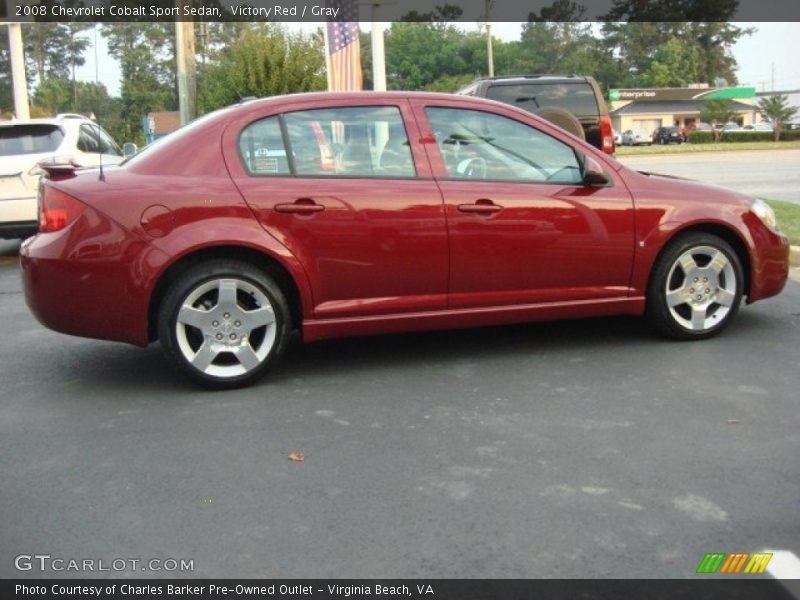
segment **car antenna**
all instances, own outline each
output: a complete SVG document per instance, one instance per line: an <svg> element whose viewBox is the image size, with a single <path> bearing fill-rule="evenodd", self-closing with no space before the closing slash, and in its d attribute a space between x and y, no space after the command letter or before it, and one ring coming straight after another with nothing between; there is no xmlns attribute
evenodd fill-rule
<svg viewBox="0 0 800 600"><path fill-rule="evenodd" d="M105 181L106 179L104 174L103 167L102 158L103 154L104 153L100 152L99 167L100 172L99 175L99 180L101 181Z"/></svg>

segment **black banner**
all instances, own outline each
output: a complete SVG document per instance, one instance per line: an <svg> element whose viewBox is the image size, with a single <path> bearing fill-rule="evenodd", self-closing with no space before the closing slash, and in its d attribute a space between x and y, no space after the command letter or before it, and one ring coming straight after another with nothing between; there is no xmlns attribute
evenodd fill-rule
<svg viewBox="0 0 800 600"><path fill-rule="evenodd" d="M687 580L361 580L208 580L105 580L101 579L69 580L4 580L0 586L0 597L4 600L18 599L55 600L81 599L120 600L138 598L158 600L188 599L209 600L296 600L300 598L315 598L319 600L378 600L382 599L437 600L527 600L536 599L627 600L713 600L717 599L744 600L790 600L797 597L779 581L771 579L724 579L711 578Z"/></svg>
<svg viewBox="0 0 800 600"><path fill-rule="evenodd" d="M389 2L382 0L359 0L361 21L446 21L475 22L487 20L487 3L489 7L488 20L494 22L644 21L651 22L689 21L711 22L734 21L762 22L771 21L800 21L800 3L796 0L722 0L716 3L705 0L585 0L570 2L555 0L498 0L488 3L484 0L444 0L439 3L428 0L400 0ZM341 2L320 0L0 0L0 20L23 21L79 21L102 22L129 21L187 21L320 22L338 17L335 11L342 11Z"/></svg>

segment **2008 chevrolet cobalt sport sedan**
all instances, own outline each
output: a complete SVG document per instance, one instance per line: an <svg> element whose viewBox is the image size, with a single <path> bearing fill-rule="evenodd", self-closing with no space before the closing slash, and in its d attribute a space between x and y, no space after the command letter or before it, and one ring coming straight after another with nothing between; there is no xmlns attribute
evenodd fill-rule
<svg viewBox="0 0 800 600"><path fill-rule="evenodd" d="M658 332L677 339L703 339L718 333L732 320L744 297L750 303L779 293L787 279L789 246L767 204L742 194L693 182L633 171L543 119L508 105L470 97L419 93L300 94L247 102L209 114L147 148L119 167L76 171L67 165L53 166L39 188L39 234L23 243L21 259L27 304L44 325L64 333L145 345L159 338L170 362L200 383L217 388L244 385L263 375L285 350L290 331L298 329L306 341L335 337L605 315L644 314Z"/></svg>

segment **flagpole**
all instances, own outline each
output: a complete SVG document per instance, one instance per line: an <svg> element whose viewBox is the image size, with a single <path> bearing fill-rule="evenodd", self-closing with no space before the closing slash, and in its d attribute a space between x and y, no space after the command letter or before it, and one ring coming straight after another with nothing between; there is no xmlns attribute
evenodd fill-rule
<svg viewBox="0 0 800 600"><path fill-rule="evenodd" d="M331 55L330 55L328 33L328 23L326 20L323 25L324 43L325 62L326 66L327 87L327 91L332 91Z"/></svg>

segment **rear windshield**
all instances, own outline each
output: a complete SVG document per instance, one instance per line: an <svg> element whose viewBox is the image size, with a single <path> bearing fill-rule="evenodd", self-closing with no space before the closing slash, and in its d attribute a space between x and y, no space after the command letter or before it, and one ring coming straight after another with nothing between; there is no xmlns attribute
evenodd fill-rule
<svg viewBox="0 0 800 600"><path fill-rule="evenodd" d="M576 82L574 83L534 83L491 85L486 93L488 98L515 105L531 112L535 112L540 108L547 107L558 107L566 110L577 116L598 116L599 112L593 89L588 82Z"/></svg>
<svg viewBox="0 0 800 600"><path fill-rule="evenodd" d="M63 131L57 125L37 124L25 124L27 125L0 126L0 156L6 156L30 154L45 153L55 151L61 143L64 137Z"/></svg>

